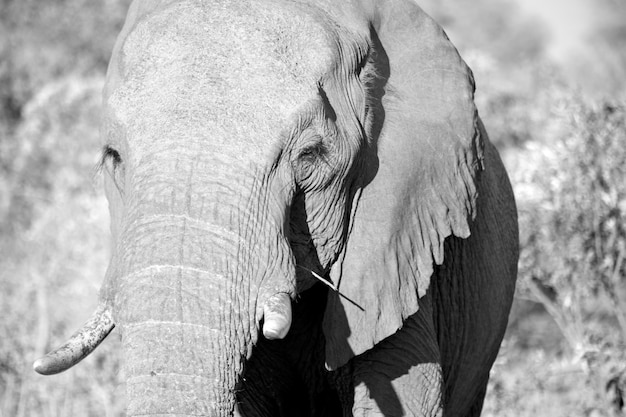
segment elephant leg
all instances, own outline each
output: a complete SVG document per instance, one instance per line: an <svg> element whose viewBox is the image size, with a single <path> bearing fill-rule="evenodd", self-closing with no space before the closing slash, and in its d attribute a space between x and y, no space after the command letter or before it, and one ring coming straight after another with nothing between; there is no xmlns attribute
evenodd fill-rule
<svg viewBox="0 0 626 417"><path fill-rule="evenodd" d="M420 302L420 310L406 320L402 329L377 345L371 350L353 359L354 406L353 413L354 417L369 416L439 416L443 415L442 402L443 378L432 318L430 295L426 295Z"/></svg>

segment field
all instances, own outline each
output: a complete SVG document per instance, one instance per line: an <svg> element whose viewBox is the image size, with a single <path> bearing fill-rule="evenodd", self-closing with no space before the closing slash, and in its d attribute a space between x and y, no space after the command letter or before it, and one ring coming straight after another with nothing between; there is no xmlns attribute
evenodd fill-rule
<svg viewBox="0 0 626 417"><path fill-rule="evenodd" d="M611 0L571 2L588 11L586 32L563 38L563 28L514 1L483 0L471 2L426 0L420 4L441 23L473 71L477 82L476 103L492 140L500 150L511 177L518 204L521 239L520 278L515 302L503 347L493 368L483 416L567 416L612 417L626 414L626 175L626 19L626 4ZM32 360L61 342L86 319L96 304L98 291L109 257L108 213L100 176L94 168L99 156L100 95L110 52L130 1L46 0L1 0L0 9L0 318L0 417L123 416L124 402L118 336L109 337L98 351L73 370L53 378L38 377L31 369Z"/></svg>

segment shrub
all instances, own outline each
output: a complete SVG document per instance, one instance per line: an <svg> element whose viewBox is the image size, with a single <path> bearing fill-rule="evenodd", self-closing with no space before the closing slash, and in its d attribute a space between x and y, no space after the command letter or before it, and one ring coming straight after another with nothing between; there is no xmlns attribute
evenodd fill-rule
<svg viewBox="0 0 626 417"><path fill-rule="evenodd" d="M568 342L574 361L578 361L589 376L597 398L609 395L614 407L620 409L626 378L626 285L624 277L626 270L626 103L608 102L589 104L580 97L564 95L555 98L553 111L543 139L526 143L524 150L516 154L512 177L518 200L521 243L519 295L540 301L556 322Z"/></svg>

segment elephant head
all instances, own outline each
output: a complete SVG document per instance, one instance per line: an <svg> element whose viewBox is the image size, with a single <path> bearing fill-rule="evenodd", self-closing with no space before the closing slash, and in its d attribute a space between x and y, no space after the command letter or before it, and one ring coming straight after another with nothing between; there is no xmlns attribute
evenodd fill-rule
<svg viewBox="0 0 626 417"><path fill-rule="evenodd" d="M292 304L320 280L332 288L322 306L326 368L335 370L395 333L418 308L419 301L427 292L436 266L444 262L444 243L448 237L468 238L475 216L486 139L473 102L473 76L439 26L410 0L310 1L255 1L135 0L114 50L104 92L103 165L106 193L110 204L113 255L100 295L100 306L92 319L61 348L36 362L35 368L41 373L54 373L70 367L92 351L116 324L123 339L129 414L231 415L247 359L261 339L282 339L290 332Z"/></svg>

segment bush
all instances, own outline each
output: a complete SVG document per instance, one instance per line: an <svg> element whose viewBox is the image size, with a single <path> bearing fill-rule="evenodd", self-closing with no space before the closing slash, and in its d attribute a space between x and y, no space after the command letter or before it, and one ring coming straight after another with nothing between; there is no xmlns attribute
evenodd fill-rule
<svg viewBox="0 0 626 417"><path fill-rule="evenodd" d="M96 303L98 289L106 268L109 248L107 206L99 185L94 183L93 168L98 158L99 146L98 130L102 84L107 61L129 0L111 0L100 2L84 0L5 0L0 2L0 254L0 315L3 319L0 323L0 416L117 416L123 414L123 388L116 388L119 370L119 341L112 336L85 362L64 374L51 378L37 376L32 369L32 361L46 351L57 346L88 318Z"/></svg>
<svg viewBox="0 0 626 417"><path fill-rule="evenodd" d="M0 305L0 335L0 399L0 416L103 416L122 415L122 403L116 390L119 368L119 342L113 336L82 364L62 375L49 378L36 375L32 369L32 361L60 344L87 319L97 300L97 291L105 271L109 253L107 204L93 175L99 147L98 124L102 78L70 77L48 85L25 106L24 120L16 130L10 154L13 162L11 175L3 178L9 203L2 219L3 233L0 242L0 279L3 301Z"/></svg>
<svg viewBox="0 0 626 417"><path fill-rule="evenodd" d="M543 138L526 143L521 151L511 153L507 159L512 168L512 179L518 201L521 242L520 272L517 296L540 302L551 315L568 342L566 352L548 352L554 362L548 367L537 367L533 377L544 382L544 388L562 392L560 398L567 392L578 392L566 402L562 400L559 415L571 415L568 405L574 404L578 410L595 410L598 416L621 412L626 381L626 284L624 279L626 268L626 102L590 104L581 97L561 91L559 95L552 95L553 111L548 115ZM508 352L512 366L506 376L498 366L491 387L495 397L507 397L507 380L527 381L528 373L523 373ZM544 393L535 390L519 402L519 415L530 414L534 397L550 402ZM547 382L556 375L560 384L550 386ZM579 375L561 379L567 372Z"/></svg>
<svg viewBox="0 0 626 417"><path fill-rule="evenodd" d="M580 99L563 103L557 118L563 122L554 133L554 141L550 143L532 143L519 155L520 165L514 176L519 203L522 248L520 265L521 289L541 299L548 308L557 308L562 314L554 315L574 349L581 349L589 345L591 333L582 323L587 315L585 311L604 307L620 324L622 341L626 341L626 302L624 298L623 277L626 270L626 172L626 109L624 105L606 103L596 106L588 106ZM603 297L609 304L598 303Z"/></svg>

